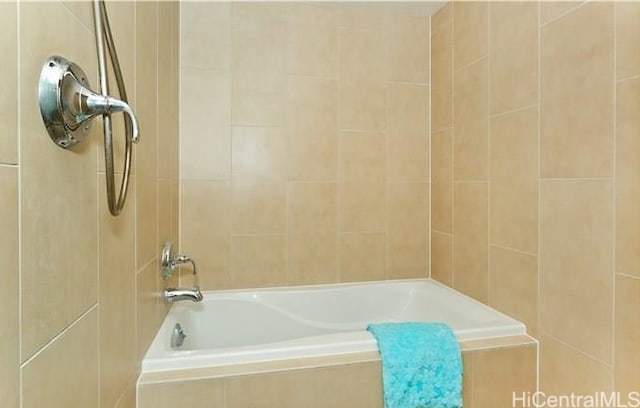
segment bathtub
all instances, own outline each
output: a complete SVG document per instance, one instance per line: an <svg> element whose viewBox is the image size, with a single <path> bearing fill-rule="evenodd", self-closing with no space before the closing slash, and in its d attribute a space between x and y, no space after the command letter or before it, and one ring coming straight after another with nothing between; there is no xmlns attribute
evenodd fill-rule
<svg viewBox="0 0 640 408"><path fill-rule="evenodd" d="M181 302L173 305L151 345L142 363L142 372L149 372L210 367L280 360L377 351L375 339L365 330L368 323L416 321L444 322L450 325L459 341L476 340L499 337L524 335L526 331L524 324L431 279L419 279L350 284L341 284L231 291L213 291L204 293L204 300L199 303ZM172 332L178 322L187 336L180 348L172 349L170 345Z"/></svg>

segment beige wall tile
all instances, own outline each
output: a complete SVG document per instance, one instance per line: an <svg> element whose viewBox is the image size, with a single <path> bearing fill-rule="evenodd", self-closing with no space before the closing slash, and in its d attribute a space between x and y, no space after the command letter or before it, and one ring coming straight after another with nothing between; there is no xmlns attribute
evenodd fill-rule
<svg viewBox="0 0 640 408"><path fill-rule="evenodd" d="M158 287L159 269L159 264L154 260L136 274L136 300L137 352L138 360L141 361L154 338L161 322L159 321L161 305L160 288Z"/></svg>
<svg viewBox="0 0 640 408"><path fill-rule="evenodd" d="M453 178L453 143L451 130L444 131L432 134L432 164L431 168L432 186L432 197L431 201L432 211L432 228L442 232L452 232L452 200Z"/></svg>
<svg viewBox="0 0 640 408"><path fill-rule="evenodd" d="M318 229L318 232L294 233L289 234L288 239L287 266L287 284L309 284L332 283L337 281L337 236L336 232L326 232Z"/></svg>
<svg viewBox="0 0 640 408"><path fill-rule="evenodd" d="M450 20L446 25L442 22L442 29L438 31L433 31L431 41L431 72L432 106L431 110L432 120L432 131L435 132L448 128L452 126L453 104L453 57L452 28ZM438 12L437 16L433 17L432 23L435 30Z"/></svg>
<svg viewBox="0 0 640 408"><path fill-rule="evenodd" d="M389 84L388 119L388 154L389 160L388 167L389 179L395 181L428 181L429 173L429 87L420 85L398 84Z"/></svg>
<svg viewBox="0 0 640 408"><path fill-rule="evenodd" d="M233 139L231 156L233 177L244 177L261 178L275 180L284 180L286 176L286 157L287 141L285 132L280 128L256 127L243 127L235 126L233 130Z"/></svg>
<svg viewBox="0 0 640 408"><path fill-rule="evenodd" d="M236 288L245 288L269 286L282 286L286 284L286 241L284 235L247 235L243 236L232 236L231 264L232 270L232 286Z"/></svg>
<svg viewBox="0 0 640 408"><path fill-rule="evenodd" d="M582 181L543 181L541 189L541 253L540 257L542 277L541 300L541 330L603 361L611 361L612 337L613 273L612 269L613 223L612 182L608 180Z"/></svg>
<svg viewBox="0 0 640 408"><path fill-rule="evenodd" d="M542 334L540 342L540 390L548 395L558 395L574 393L580 395L586 395L601 392L612 391L612 370L608 365L596 360L574 348L556 340L552 337Z"/></svg>
<svg viewBox="0 0 640 408"><path fill-rule="evenodd" d="M538 238L538 116L536 107L491 118L490 187L490 225L491 243L533 253L537 253Z"/></svg>
<svg viewBox="0 0 640 408"><path fill-rule="evenodd" d="M0 400L9 407L19 406L19 368L20 360L19 349L20 345L18 336L16 335L19 331L19 260L18 201L18 171L17 167L0 166L0 189L3 198L0 202L0 216L3 226L3 232L0 236L0 274L3 283L0 289L0 338Z"/></svg>
<svg viewBox="0 0 640 408"><path fill-rule="evenodd" d="M486 303L488 299L488 218L487 210L488 202L488 187L486 182L476 182L472 183L454 183L454 205L453 210L455 222L453 231L454 235L453 256L453 284L454 288L476 299Z"/></svg>
<svg viewBox="0 0 640 408"><path fill-rule="evenodd" d="M390 80L421 83L429 83L429 62L430 56L429 31L429 18L422 16L412 16L399 13L389 13L387 25L389 40L388 56L389 62L388 72Z"/></svg>
<svg viewBox="0 0 640 408"><path fill-rule="evenodd" d="M338 12L339 14L339 27L347 27L357 29L382 30L385 28L386 16L382 10L369 7L340 7Z"/></svg>
<svg viewBox="0 0 640 408"><path fill-rule="evenodd" d="M637 209L637 201L640 197L640 162L637 157L640 150L640 141L637 136L640 129L640 102L637 97L640 87L640 79L634 79L618 83L617 88L616 137L616 177L615 181L616 195L616 271L640 277L640 254L637 248L640 241L640 213Z"/></svg>
<svg viewBox="0 0 640 408"><path fill-rule="evenodd" d="M264 7L253 7L252 12L248 14L240 12L240 8L245 7L251 8L251 5L234 5L232 7L232 73L232 124L237 125L264 125L271 126L284 125L286 110L284 106L285 97L282 92L286 84L286 24L281 17L269 17L270 10Z"/></svg>
<svg viewBox="0 0 640 408"><path fill-rule="evenodd" d="M306 77L289 76L287 84L288 124L291 129L309 129L325 131L335 131L337 127L337 111L336 107L337 93L337 81L332 79L322 79Z"/></svg>
<svg viewBox="0 0 640 408"><path fill-rule="evenodd" d="M41 351L38 355L22 368L22 406L26 408L37 408L44 407L59 408L75 406L94 407L99 405L98 377L98 314L97 307L93 309L70 327L58 338Z"/></svg>
<svg viewBox="0 0 640 408"><path fill-rule="evenodd" d="M181 109L180 132L180 167L181 177L188 179L222 179L229 178L231 174L231 158L229 152L231 148L231 101L230 74L220 70L198 69L183 67L181 71L180 98Z"/></svg>
<svg viewBox="0 0 640 408"><path fill-rule="evenodd" d="M450 234L438 232L431 229L431 278L451 287L453 283L452 256L453 244L452 240L453 236Z"/></svg>
<svg viewBox="0 0 640 408"><path fill-rule="evenodd" d="M292 233L308 233L325 232L329 233L337 231L337 192L336 183L289 183L288 200L288 209L289 213L288 230Z"/></svg>
<svg viewBox="0 0 640 408"><path fill-rule="evenodd" d="M338 19L338 11L335 6L323 4L301 4L295 5L288 27L289 32L288 36L289 40L287 52L287 72L292 74L334 78L337 77L338 65L337 31Z"/></svg>
<svg viewBox="0 0 640 408"><path fill-rule="evenodd" d="M265 233L286 233L286 185L284 181L278 181L262 180L258 178L249 177L234 180L232 188L232 232L242 234Z"/></svg>
<svg viewBox="0 0 640 408"><path fill-rule="evenodd" d="M471 352L462 352L463 364L463 387L462 391L463 395L463 407L473 407L473 385L474 374L473 372L476 354L477 353Z"/></svg>
<svg viewBox="0 0 640 408"><path fill-rule="evenodd" d="M198 4L185 2L180 4L180 40L182 45L180 67L185 68L194 68L222 70L226 72L230 71L231 27L231 6L227 3L202 3ZM207 39L206 46L199 42L203 38Z"/></svg>
<svg viewBox="0 0 640 408"><path fill-rule="evenodd" d="M429 243L429 183L388 183L388 189L388 256L389 268L388 275L392 279L428 277Z"/></svg>
<svg viewBox="0 0 640 408"><path fill-rule="evenodd" d="M385 231L386 227L386 186L384 182L361 182L357 183L340 183L339 188L339 227L341 232L374 232Z"/></svg>
<svg viewBox="0 0 640 408"><path fill-rule="evenodd" d="M137 405L136 384L134 383L130 383L127 389L116 403L115 408L137 408L136 403Z"/></svg>
<svg viewBox="0 0 640 408"><path fill-rule="evenodd" d="M383 404L382 384L380 372L381 368L379 362L357 364L323 368L316 370L316 408L382 408Z"/></svg>
<svg viewBox="0 0 640 408"><path fill-rule="evenodd" d="M538 103L538 2L522 2L495 2L489 4L490 22L491 63L490 70L491 113L495 114Z"/></svg>
<svg viewBox="0 0 640 408"><path fill-rule="evenodd" d="M537 256L526 254L503 248L491 246L489 256L489 305L511 316L524 323L527 327L527 333L533 336L537 336L538 322L538 260Z"/></svg>
<svg viewBox="0 0 640 408"><path fill-rule="evenodd" d="M99 299L100 329L99 333L100 355L100 396L101 406L113 407L127 385L134 381L137 375L136 354L136 337L122 333L136 333L136 316L135 311L136 301L135 236L135 208L130 205L124 208L119 217L115 218L110 215L106 199L105 180L100 176L99 189ZM136 201L135 188L129 196L130 203ZM135 184L135 177L130 181Z"/></svg>
<svg viewBox="0 0 640 408"><path fill-rule="evenodd" d="M205 401L209 406L225 406L225 380L221 379L207 379L203 380L187 381L170 383L148 384L140 386L139 393L139 408L171 408L177 406L197 406L201 404Z"/></svg>
<svg viewBox="0 0 640 408"><path fill-rule="evenodd" d="M640 17L640 5L634 2L619 2L616 6L616 73L617 79L629 77L640 73L640 56L638 52L638 43L640 40L640 26L636 23Z"/></svg>
<svg viewBox="0 0 640 408"><path fill-rule="evenodd" d="M173 13L172 7L178 6L174 3L168 2L160 2L158 6L158 36L157 40L158 46L158 93L157 97L158 111L157 172L157 178L167 180L178 176L179 156L175 153L179 151L179 125L177 115L179 108L179 91L178 87L179 79L179 58L175 53L179 36L178 27L172 23ZM133 12L134 3L123 3L132 6L126 11ZM135 50L132 50L132 55L135 55ZM122 14L126 14L123 9Z"/></svg>
<svg viewBox="0 0 640 408"><path fill-rule="evenodd" d="M638 312L640 308L640 280L623 276L617 274L616 279L615 339L614 374L614 389L625 395L633 391L637 391L637 387L640 382L640 340L640 316Z"/></svg>
<svg viewBox="0 0 640 408"><path fill-rule="evenodd" d="M381 81L359 80L349 82L345 81L340 83L339 98L339 128L343 130L376 130L380 131L386 129L387 87L385 83Z"/></svg>
<svg viewBox="0 0 640 408"><path fill-rule="evenodd" d="M336 131L300 130L288 130L287 148L288 162L288 179L294 181L325 181L337 179L338 135Z"/></svg>
<svg viewBox="0 0 640 408"><path fill-rule="evenodd" d="M537 388L537 347L535 344L531 346L507 348L476 352L473 365L473 407L478 408L507 407L513 405L512 400L514 392L517 396L534 394Z"/></svg>
<svg viewBox="0 0 640 408"><path fill-rule="evenodd" d="M613 120L614 70L613 51L614 31L613 2L590 3L543 27L541 33L541 176L546 177L607 177L613 175ZM589 86L583 86L588 80Z"/></svg>
<svg viewBox="0 0 640 408"><path fill-rule="evenodd" d="M295 370L286 372L261 375L254 375L231 378L226 381L226 403L228 408L254 407L259 408L294 408L306 406L313 406L315 399L315 372L311 370Z"/></svg>
<svg viewBox="0 0 640 408"><path fill-rule="evenodd" d="M540 1L540 23L543 25L548 23L552 20L557 18L567 13L567 12L580 6L585 1Z"/></svg>
<svg viewBox="0 0 640 408"><path fill-rule="evenodd" d="M18 84L17 13L17 7L16 2L7 2L0 5L0 55L3 55L7 62L0 76L0 87L3 91L0 95L0 163L18 163L18 103Z"/></svg>
<svg viewBox="0 0 640 408"><path fill-rule="evenodd" d="M97 301L98 256L97 251L97 187L95 143L86 143L74 149L74 153L55 147L42 124L35 92L25 92L20 95L21 173L21 254L22 360L26 359L88 309ZM20 4L20 59L21 63L20 88L27 90L37 83L42 64L54 49L64 49L66 57L83 67L86 72L97 72L93 39L88 35L88 31L80 24L59 24L60 21L72 21L72 16L60 3L34 4ZM98 126L94 126L88 140L98 137ZM67 38L82 38L70 45ZM57 33L42 37L42 32ZM52 286L60 289L52 292Z"/></svg>
<svg viewBox="0 0 640 408"><path fill-rule="evenodd" d="M439 34L442 30L450 29L453 18L453 2L448 2L440 8L436 13L432 15L431 22L431 30L432 34Z"/></svg>
<svg viewBox="0 0 640 408"><path fill-rule="evenodd" d="M385 233L344 233L340 235L339 266L339 276L341 282L350 282L376 280L384 280L387 276L387 237Z"/></svg>
<svg viewBox="0 0 640 408"><path fill-rule="evenodd" d="M340 50L340 80L349 82L355 80L383 81L387 79L387 65L386 52L387 40L383 32L374 30L342 29L339 32Z"/></svg>
<svg viewBox="0 0 640 408"><path fill-rule="evenodd" d="M339 177L341 181L351 182L364 181L382 181L386 179L387 171L387 138L385 133L381 132L362 132L344 131L339 133Z"/></svg>
<svg viewBox="0 0 640 408"><path fill-rule="evenodd" d="M136 220L137 230L136 239L137 253L136 257L138 269L144 266L157 255L157 186L155 182L157 175L157 144L158 140L157 123L158 112L157 107L157 77L158 73L157 64L157 22L158 10L157 3L136 3L136 50L140 50L136 55L136 111L141 129L145 129L146 147L136 150L136 178L137 182L136 211Z"/></svg>
<svg viewBox="0 0 640 408"><path fill-rule="evenodd" d="M181 252L189 255L196 261L199 268L199 279L201 287L208 290L222 289L230 287L231 281L230 256L231 252L231 186L229 182L219 181L195 181L183 180L181 192L182 201L181 212L181 222L182 236L180 248Z"/></svg>
<svg viewBox="0 0 640 408"><path fill-rule="evenodd" d="M454 29L453 33L454 57L454 70L456 71L488 53L488 2L482 2L465 1L453 3L453 9Z"/></svg>
<svg viewBox="0 0 640 408"><path fill-rule="evenodd" d="M487 180L488 150L488 59L483 59L455 73L454 78L454 116L453 120L454 126L454 180L458 181L467 180Z"/></svg>

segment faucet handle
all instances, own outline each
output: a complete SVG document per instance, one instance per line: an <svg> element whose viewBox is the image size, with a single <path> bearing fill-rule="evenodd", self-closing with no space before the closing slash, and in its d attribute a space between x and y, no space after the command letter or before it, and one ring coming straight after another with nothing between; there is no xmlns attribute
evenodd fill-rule
<svg viewBox="0 0 640 408"><path fill-rule="evenodd" d="M165 242L161 254L160 261L161 271L161 275L165 281L173 275L173 271L180 265L187 263L191 263L193 270L194 280L197 280L197 268L194 260L188 256L182 255L176 255L170 242Z"/></svg>

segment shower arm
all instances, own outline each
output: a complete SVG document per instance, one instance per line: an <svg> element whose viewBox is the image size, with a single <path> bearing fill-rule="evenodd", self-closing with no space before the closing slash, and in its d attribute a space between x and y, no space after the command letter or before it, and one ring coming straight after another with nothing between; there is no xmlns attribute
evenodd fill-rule
<svg viewBox="0 0 640 408"><path fill-rule="evenodd" d="M109 92L107 67L106 66L105 39L113 68L120 98L128 110L125 116L125 146L124 169L119 194L117 200L115 194L115 176L113 154L112 126L110 113L103 113L103 126L105 161L105 170L107 197L110 213L114 216L118 216L122 210L126 201L131 167L132 143L139 142L138 123L128 104L128 99L116 50L111 31L105 4L103 0L94 0L93 5L96 41L98 57L99 81L99 92L104 96L108 96Z"/></svg>

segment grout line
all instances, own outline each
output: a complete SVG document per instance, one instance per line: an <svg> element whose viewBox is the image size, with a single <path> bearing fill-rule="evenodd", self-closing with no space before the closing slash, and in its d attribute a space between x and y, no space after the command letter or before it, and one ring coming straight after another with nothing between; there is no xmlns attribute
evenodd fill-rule
<svg viewBox="0 0 640 408"><path fill-rule="evenodd" d="M487 253L486 266L486 274L487 278L486 287L486 294L487 304L491 303L490 291L491 285L491 253L490 249L491 237L491 153L491 107L492 105L491 90L491 10L492 6L490 2L487 5L487 30L486 34L487 38L487 67L487 95L487 128L486 132L487 144L486 161L487 159L487 196L486 200L487 208L486 216L487 236L487 244L486 249Z"/></svg>
<svg viewBox="0 0 640 408"><path fill-rule="evenodd" d="M428 208L427 247L427 263L427 276L432 279L432 231L432 212L433 190L433 171L432 167L433 159L432 111L432 97L433 93L432 68L431 66L432 60L431 56L433 47L432 42L432 16L429 14L428 21L428 45L429 49L427 57L428 57L428 61L429 77L428 75L429 88L428 97L429 95L428 110L429 125L428 132L428 139L427 166L429 186L428 187Z"/></svg>
<svg viewBox="0 0 640 408"><path fill-rule="evenodd" d="M612 366L615 364L616 342L616 315L617 281L616 276L617 262L616 255L617 247L616 243L617 233L617 190L616 186L617 174L617 86L616 82L617 62L617 2L613 2L613 17L614 21L613 30L613 79L612 83L613 91L613 95L612 105L613 103L612 122L613 131L612 138L613 145L612 152L613 173L612 192L612 227L611 231L612 243L612 280L611 317L611 351L610 359ZM612 373L612 384L615 380Z"/></svg>
<svg viewBox="0 0 640 408"><path fill-rule="evenodd" d="M589 3L589 1L585 1L578 3L576 6L569 9L563 12L559 15L543 23L541 23L541 18L540 21L540 28L543 28L548 25L566 16L576 10Z"/></svg>
<svg viewBox="0 0 640 408"><path fill-rule="evenodd" d="M30 357L20 364L20 368L22 369L35 359L46 350L59 339L67 333L72 329L89 314L98 308L98 303L94 303L78 317L75 319L52 338L43 345L34 353Z"/></svg>
<svg viewBox="0 0 640 408"><path fill-rule="evenodd" d="M452 70L452 74L454 75L459 72L470 67L475 64L480 62L485 58L489 59L489 54L484 54L484 55L478 58L477 58L470 62L456 69ZM453 61L453 57L452 55L452 59Z"/></svg>
<svg viewBox="0 0 640 408"><path fill-rule="evenodd" d="M623 82L640 79L640 74L635 74L630 76L621 78L620 79L616 79L616 83L619 84ZM614 54L616 54L615 45L614 47ZM616 71L617 69L617 65L615 61L614 64L616 64ZM616 36L615 32L614 34L614 38ZM616 25L617 27L617 22Z"/></svg>
<svg viewBox="0 0 640 408"><path fill-rule="evenodd" d="M534 103L536 104L532 104L505 111L495 114L490 114L488 118L492 119L507 115L512 113L516 113L534 108L538 107L538 103Z"/></svg>
<svg viewBox="0 0 640 408"><path fill-rule="evenodd" d="M471 184L488 183L488 180L455 180L454 179L453 184Z"/></svg>
<svg viewBox="0 0 640 408"><path fill-rule="evenodd" d="M540 177L540 180L545 181L557 182L558 181L612 181L614 177L608 176L610 177L568 177L562 178L554 177L552 178Z"/></svg>
<svg viewBox="0 0 640 408"><path fill-rule="evenodd" d="M386 246L385 251L385 279L390 279L392 275L391 270L390 240L391 236L390 229L391 231L390 202L390 195L389 193L391 181L389 177L390 169L390 143L389 124L390 88L388 79L389 77L389 40L388 42L389 35L385 35L385 64L386 68L385 83L385 144L385 193L385 203L384 222L386 233L386 238L385 242Z"/></svg>
<svg viewBox="0 0 640 408"><path fill-rule="evenodd" d="M588 353L573 345L545 331L539 332L545 336L570 349L594 361L604 365L609 368L613 368L613 362L609 363Z"/></svg>
<svg viewBox="0 0 640 408"><path fill-rule="evenodd" d="M454 47L455 37L455 2L451 2L451 13L449 25L450 33L450 65L449 69L450 73L450 88L451 100L449 104L449 108L451 129L451 134L449 146L451 160L450 169L451 178L450 185L450 194L451 232L451 249L450 254L451 276L451 287L455 289L455 233L455 179L455 123L455 77L454 73L455 59Z"/></svg>
<svg viewBox="0 0 640 408"><path fill-rule="evenodd" d="M629 274L621 272L616 272L615 275L630 279L636 280L640 280L640 276L629 275Z"/></svg>
<svg viewBox="0 0 640 408"><path fill-rule="evenodd" d="M22 195L23 169L21 165L17 165L17 221L18 229L17 233L18 247L17 291L18 326L17 335L18 342L17 346L18 356L18 361L13 362L17 364L18 384L18 403L20 408L22 408L24 399L23 388L24 379L23 376L23 370L20 363L23 357L23 319L22 294L23 290L22 283L23 235L22 233L23 229L22 220L23 216ZM23 113L21 108L22 104L22 90L21 83L22 77L21 70L22 66L21 53L22 42L20 33L21 31L21 3L17 1L15 5L16 15L16 50L17 59L16 63L17 75L17 136L18 140L17 149L17 158L18 164L23 163L22 156L22 127L21 122Z"/></svg>
<svg viewBox="0 0 640 408"><path fill-rule="evenodd" d="M537 123L537 215L537 244L538 249L537 268L536 314L537 325L536 332L539 338L541 338L542 304L542 275L542 251L541 226L542 221L541 188L542 184L541 175L541 96L542 71L541 68L542 45L541 40L541 33L542 29L540 24L542 4L539 0L537 7L538 11L537 38L537 75L537 104L538 104L536 125ZM537 353L536 391L540 391L540 366L541 344L539 343Z"/></svg>
<svg viewBox="0 0 640 408"><path fill-rule="evenodd" d="M342 149L341 140L342 142L342 133L339 129L341 122L342 111L340 102L341 88L341 77L340 73L341 57L341 34L339 28L334 27L335 33L335 42L337 57L336 79L337 83L336 96L336 129L335 133L336 153L336 173L335 177L336 181L336 265L336 282L342 282L342 269L340 260L341 258L342 238L340 224L341 226L341 188L342 178L340 174L341 165Z"/></svg>
<svg viewBox="0 0 640 408"><path fill-rule="evenodd" d="M0 167L3 167L14 168L20 165L18 164L20 163L10 163L0 162Z"/></svg>
<svg viewBox="0 0 640 408"><path fill-rule="evenodd" d="M493 247L518 253L524 255L536 257L538 256L538 254L526 251L521 250L507 246L493 243L489 243L489 247Z"/></svg>

